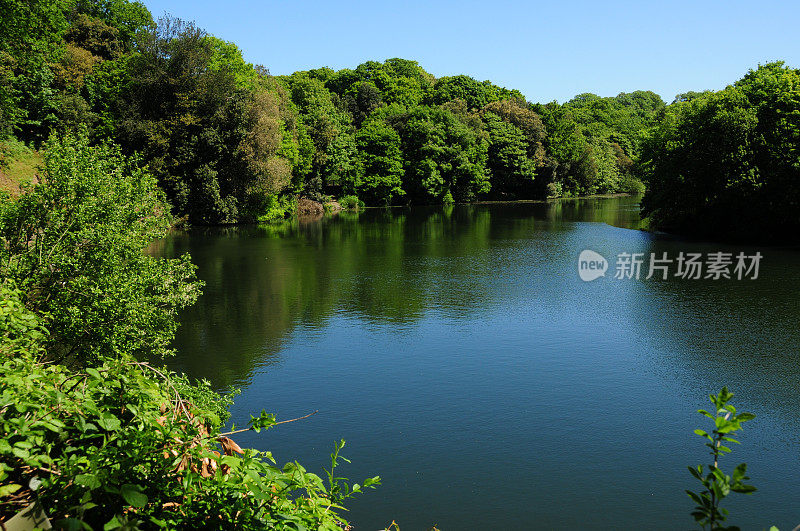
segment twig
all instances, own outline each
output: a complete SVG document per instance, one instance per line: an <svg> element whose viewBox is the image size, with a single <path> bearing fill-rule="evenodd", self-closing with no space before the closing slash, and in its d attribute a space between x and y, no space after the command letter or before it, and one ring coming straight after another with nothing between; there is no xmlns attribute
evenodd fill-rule
<svg viewBox="0 0 800 531"><path fill-rule="evenodd" d="M169 378L160 371L156 369L151 366L146 362L139 362L135 361L131 363L141 366L145 367L151 370L164 379L167 384L175 393L177 401L187 418L191 422L192 418L185 406L184 402L180 396L177 390L172 384Z"/></svg>
<svg viewBox="0 0 800 531"><path fill-rule="evenodd" d="M270 427L278 425L297 421L305 419L310 417L318 413L318 410L317 410L304 416L292 419L276 422L268 427ZM245 432L250 431L254 429L253 427L249 427L224 433L221 433L215 436L216 437L226 436Z"/></svg>
<svg viewBox="0 0 800 531"><path fill-rule="evenodd" d="M255 428L249 427L224 433L213 435L211 434L201 437L179 442L172 442L164 446L163 450L192 443L200 444L206 441L215 440L221 437L251 431ZM292 419L285 420L274 423L270 427L282 424L294 422L308 418L318 413L318 410L315 411L304 416Z"/></svg>

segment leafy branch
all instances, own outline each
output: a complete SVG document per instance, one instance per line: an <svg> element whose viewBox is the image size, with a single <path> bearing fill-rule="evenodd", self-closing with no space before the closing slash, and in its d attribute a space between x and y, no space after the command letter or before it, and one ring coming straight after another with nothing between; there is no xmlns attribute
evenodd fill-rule
<svg viewBox="0 0 800 531"><path fill-rule="evenodd" d="M349 459L339 455L341 450L345 445L345 440L343 439L336 443L333 453L331 453L331 468L325 470L328 480L329 485L328 489L329 497L334 504L338 504L358 493L362 492L362 488L374 488L380 484L380 476L365 479L361 485L357 483L350 486L345 477L336 477L335 470L341 460L350 463Z"/></svg>
<svg viewBox="0 0 800 531"><path fill-rule="evenodd" d="M687 494L697 505L691 514L695 520L703 529L720 530L739 530L736 526L722 526L729 513L726 509L720 507L720 502L732 492L751 494L756 488L743 482L750 479L746 474L746 464L742 463L736 466L731 476L726 475L719 467L719 461L722 455L730 453L731 449L723 443L740 443L729 435L742 429L741 423L755 418L754 414L744 412L738 414L735 407L728 403L734 395L724 386L718 395L708 395L714 406L714 413L702 409L697 412L714 421L714 430L710 433L698 428L693 432L707 440L705 444L713 458L713 464L706 465L708 473L704 475L704 466L688 467L690 473L703 485L704 489L698 493L687 490Z"/></svg>
<svg viewBox="0 0 800 531"><path fill-rule="evenodd" d="M232 435L249 431L254 431L258 433L262 429L267 429L274 426L282 424L294 422L305 419L317 414L319 411L317 410L301 417L280 421L276 421L274 414L269 414L263 409L259 417L251 416L251 419L247 428L235 429L231 431L219 434L218 437Z"/></svg>

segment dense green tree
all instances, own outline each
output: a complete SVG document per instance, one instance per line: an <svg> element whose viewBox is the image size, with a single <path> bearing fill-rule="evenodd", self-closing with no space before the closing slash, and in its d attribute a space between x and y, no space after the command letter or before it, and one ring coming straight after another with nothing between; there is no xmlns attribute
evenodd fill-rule
<svg viewBox="0 0 800 531"><path fill-rule="evenodd" d="M405 194L402 188L402 180L404 172L400 137L396 131L383 120L375 118L364 123L357 133L355 139L358 149L361 178L355 183L355 189L358 195L366 202L373 205L390 204Z"/></svg>
<svg viewBox="0 0 800 531"><path fill-rule="evenodd" d="M547 174L547 189L549 195L578 195L614 192L641 192L643 187L637 176L633 161L638 158L645 132L655 124L664 108L664 103L658 95L644 90L630 93L622 93L613 98L605 98L587 93L579 95L563 105L553 102L544 105L538 104L531 107L541 115L547 133L543 141L546 154L542 174Z"/></svg>
<svg viewBox="0 0 800 531"><path fill-rule="evenodd" d="M64 38L67 43L84 50L101 60L113 60L123 52L123 46L120 36L120 31L99 18L93 17L85 13L80 13L71 20L70 27L66 32Z"/></svg>
<svg viewBox="0 0 800 531"><path fill-rule="evenodd" d="M518 128L525 134L527 141L527 154L537 165L541 164L544 158L544 148L542 143L545 136L545 129L542 121L539 115L531 109L520 100L510 100L506 99L487 104L484 108L484 112L491 113L499 117L504 121L512 124Z"/></svg>
<svg viewBox="0 0 800 531"><path fill-rule="evenodd" d="M117 149L106 146L89 147L86 135L53 140L46 145L42 182L15 200L5 200L0 203L0 276L25 293L22 301L28 309L41 317L43 324L49 331L45 344L50 357L59 360L79 360L124 352L162 354L168 353L176 325L175 312L196 299L198 286L194 281L194 267L186 257L178 260L157 259L142 252L153 240L166 234L170 222L167 205L152 176L136 166L136 161L123 158Z"/></svg>
<svg viewBox="0 0 800 531"><path fill-rule="evenodd" d="M488 81L480 82L466 75L437 78L431 94L431 101L437 105L458 99L464 100L470 109L482 109L488 104L503 99L518 99L524 102L524 98L520 92L499 87Z"/></svg>
<svg viewBox="0 0 800 531"><path fill-rule="evenodd" d="M422 69L417 62L398 58L385 60L383 66L389 73L389 79L383 86L378 85L386 95L385 101L390 104L395 103L410 107L420 104L426 97L433 85L434 77Z"/></svg>
<svg viewBox="0 0 800 531"><path fill-rule="evenodd" d="M320 78L320 74L324 79L325 86L332 92L341 97L352 85L360 80L358 74L352 69L346 68L330 73L323 69L316 69L309 72L314 72L311 77Z"/></svg>
<svg viewBox="0 0 800 531"><path fill-rule="evenodd" d="M668 108L658 128L653 132L645 146L643 164L648 180L648 191L643 201L643 211L657 227L688 233L752 239L796 238L800 227L800 125L800 72L776 61L752 70L742 79L721 91L703 94L672 105Z"/></svg>
<svg viewBox="0 0 800 531"><path fill-rule="evenodd" d="M284 141L284 137L295 138L287 119L286 94L259 72L249 73L238 49L207 35L193 25L173 19L161 19L158 27L141 38L140 53L129 60L128 73L130 80L122 97L125 102L119 136L126 149L141 152L164 187L178 214L186 214L196 223L227 223L254 218L266 197L287 187L292 182L292 172L299 164L299 153Z"/></svg>
<svg viewBox="0 0 800 531"><path fill-rule="evenodd" d="M711 92L712 91L702 91L701 92L695 91L690 91L676 95L672 103L678 103L690 101Z"/></svg>
<svg viewBox="0 0 800 531"><path fill-rule="evenodd" d="M23 140L41 142L54 127L68 128L92 121L90 106L81 90L86 76L102 61L118 57L121 53L133 51L134 35L152 23L152 18L142 4L125 0L104 0L83 1L64 0L48 1L8 0L0 3L0 18L3 22L3 31L0 35L0 135L13 132Z"/></svg>
<svg viewBox="0 0 800 531"><path fill-rule="evenodd" d="M135 46L136 36L144 31L151 30L155 25L152 15L142 2L127 0L75 0L75 8L76 13L82 13L103 21L107 25L114 28L118 31L119 39L125 52L130 52Z"/></svg>
<svg viewBox="0 0 800 531"><path fill-rule="evenodd" d="M414 108L403 121L400 130L403 142L403 155L405 163L403 186L409 200L423 203L462 202L469 201L488 191L490 187L486 164L488 143L482 131L475 131L446 109L425 106Z"/></svg>
<svg viewBox="0 0 800 531"><path fill-rule="evenodd" d="M494 113L488 112L485 116L489 138L488 160L487 164L491 173L493 198L504 199L531 198L534 194L534 179L536 172L536 162L528 156L528 137L521 129L509 122L504 121Z"/></svg>
<svg viewBox="0 0 800 531"><path fill-rule="evenodd" d="M580 155L585 144L585 140L580 132L579 125L570 109L554 101L544 105L540 104L534 105L534 109L540 116L547 134L543 140L544 145L547 155L558 161L569 161L576 160Z"/></svg>
<svg viewBox="0 0 800 531"><path fill-rule="evenodd" d="M664 109L665 105L659 96L649 91L638 91L631 93L622 93L613 98L604 98L588 93L579 95L565 104L573 113L575 120L581 125L587 140L602 139L619 144L629 157L637 156L644 131L654 124L658 112Z"/></svg>
<svg viewBox="0 0 800 531"><path fill-rule="evenodd" d="M119 31L107 24L102 20L82 13L72 17L69 28L65 34L65 44L58 62L51 66L54 74L53 86L58 91L57 108L58 123L56 129L63 131L71 131L82 125L93 127L100 117L90 102L92 96L86 86L87 79L106 62L112 62L122 56L123 46L119 38ZM106 102L98 101L99 111L105 110Z"/></svg>
<svg viewBox="0 0 800 531"><path fill-rule="evenodd" d="M99 62L85 77L81 93L92 113L92 134L97 138L118 138L118 130L120 126L121 117L125 116L126 108L123 96L128 87L130 76L129 62L133 57L129 55L124 55L116 59Z"/></svg>
<svg viewBox="0 0 800 531"><path fill-rule="evenodd" d="M253 89L256 85L259 75L259 71L251 64L244 61L241 50L233 43L222 40L211 35L207 35L206 39L211 48L211 54L208 64L208 69L215 72L223 71L234 77L235 86L240 89Z"/></svg>
<svg viewBox="0 0 800 531"><path fill-rule="evenodd" d="M14 85L15 77L14 72L15 58L5 51L0 51L0 140L4 139L12 133L14 125L19 122L22 116L22 110L18 105L18 91Z"/></svg>
<svg viewBox="0 0 800 531"><path fill-rule="evenodd" d="M297 107L303 124L313 144L310 173L306 176L303 192L310 196L319 197L323 191L340 188L354 182L357 176L354 172L356 167L354 142L350 115L336 107L333 96L320 79L304 73L297 73L284 79L290 91L292 101Z"/></svg>
<svg viewBox="0 0 800 531"><path fill-rule="evenodd" d="M369 81L357 81L346 90L343 96L342 100L346 108L353 117L354 123L358 128L369 117L372 112L384 105L384 101L381 92L373 82Z"/></svg>
<svg viewBox="0 0 800 531"><path fill-rule="evenodd" d="M329 72L318 74L325 76L326 86L333 92L344 98L358 124L373 110L382 103L391 104L396 103L407 107L417 105L425 99L435 79L420 67L417 62L393 57L381 63L374 61L368 61L360 65L354 70L345 69L334 74ZM380 94L380 100L375 99L376 94Z"/></svg>
<svg viewBox="0 0 800 531"><path fill-rule="evenodd" d="M359 163L358 150L354 135L349 132L342 132L333 139L327 146L327 155L323 172L328 190L339 191L343 193L355 193L355 185L361 178L362 167Z"/></svg>
<svg viewBox="0 0 800 531"><path fill-rule="evenodd" d="M52 86L54 76L51 66L59 57L64 46L63 36L68 27L67 13L70 4L69 0L8 0L0 3L0 18L3 28L0 34L0 84L0 131L15 131L18 136L27 141L41 141L57 120L57 93Z"/></svg>

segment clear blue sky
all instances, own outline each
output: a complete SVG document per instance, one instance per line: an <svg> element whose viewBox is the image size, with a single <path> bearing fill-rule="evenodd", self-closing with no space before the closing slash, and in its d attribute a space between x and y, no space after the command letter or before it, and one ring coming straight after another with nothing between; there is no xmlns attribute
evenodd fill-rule
<svg viewBox="0 0 800 531"><path fill-rule="evenodd" d="M143 0L156 18L166 13L194 22L216 36L237 43L248 61L266 66L275 75L318 67L353 68L364 61L400 57L418 61L423 68L437 76L464 74L522 91L531 102L564 101L584 91L609 96L640 89L653 90L669 103L676 94L690 90L719 89L741 77L751 66L781 58L793 67L800 67L800 3L793 0L751 2L714 0L676 1L591 1L557 0L546 2L502 1L418 1L383 3L368 0L327 2L292 0L275 1L237 0Z"/></svg>

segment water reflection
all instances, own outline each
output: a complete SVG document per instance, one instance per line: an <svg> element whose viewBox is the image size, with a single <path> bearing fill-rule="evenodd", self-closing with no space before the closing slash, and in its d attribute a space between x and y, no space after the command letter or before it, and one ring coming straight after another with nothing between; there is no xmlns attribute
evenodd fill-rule
<svg viewBox="0 0 800 531"><path fill-rule="evenodd" d="M652 529L676 527L675 514L687 515L678 526L691 526L684 489L691 487L685 466L703 459L702 445L692 435L704 395L726 383L735 387L738 403L759 414L736 457L747 462L761 494L728 505L743 527L793 526L800 522L800 494L789 494L800 471L797 411L800 265L795 249L764 249L759 280L614 280L614 258L620 253L753 252L757 249L694 242L638 231L638 198L619 197L525 203L375 210L277 226L194 231L169 237L161 246L166 256L190 252L207 287L197 304L182 315L174 367L223 387L231 384L245 388L232 410L237 425L263 407L287 417L323 409L310 423L296 424L279 437L243 439L241 443L272 450L279 459L297 458L312 470L323 466L331 439L347 437L352 476L384 475L384 487L353 505L350 515L361 528L380 528L396 517L404 528L426 528L437 522L443 528L583 528L632 527L647 521ZM607 277L586 284L577 277L577 256L589 248L608 258L612 266Z"/></svg>
<svg viewBox="0 0 800 531"><path fill-rule="evenodd" d="M189 251L206 286L198 303L182 315L177 341L179 353L172 365L194 377L208 378L217 388L246 384L254 367L276 362L283 340L296 326L321 327L334 312L349 313L373 323L411 323L431 309L456 319L495 304L490 292L496 272L516 266L528 267L527 263L513 263L520 258L515 252L519 241L530 241L546 252L558 252L558 234L573 231L575 221L593 221L634 228L638 222L638 203L635 197L610 200L584 199L502 205L468 205L407 209L374 209L361 213L345 213L313 222L296 222L273 226L202 229L172 235L156 251L172 257ZM536 262L542 256L528 256Z"/></svg>

